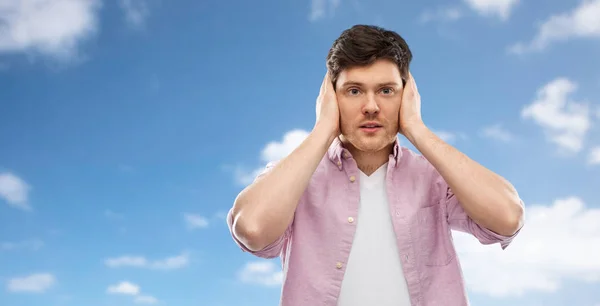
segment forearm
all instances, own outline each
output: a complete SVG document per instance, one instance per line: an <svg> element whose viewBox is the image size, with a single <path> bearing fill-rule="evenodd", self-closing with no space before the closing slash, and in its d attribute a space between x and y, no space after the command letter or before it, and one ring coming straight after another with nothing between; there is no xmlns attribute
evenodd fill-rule
<svg viewBox="0 0 600 306"><path fill-rule="evenodd" d="M294 213L301 197L308 185L313 174L334 138L330 134L327 129L316 126L309 135L290 155L283 159L266 174L242 191L236 199L232 210L234 234L251 250L260 250L274 241L283 234L293 219Z"/></svg>
<svg viewBox="0 0 600 306"><path fill-rule="evenodd" d="M484 167L442 140L432 132L424 125L417 125L408 132L406 136L411 142L436 169L441 175L450 187L469 217L478 224L501 235L509 236L513 234L521 227L523 211L519 197L514 187L505 179Z"/></svg>

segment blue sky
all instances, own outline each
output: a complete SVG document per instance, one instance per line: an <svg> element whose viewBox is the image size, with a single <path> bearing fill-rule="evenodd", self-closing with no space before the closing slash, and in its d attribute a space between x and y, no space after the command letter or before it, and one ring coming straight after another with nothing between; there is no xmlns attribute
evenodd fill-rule
<svg viewBox="0 0 600 306"><path fill-rule="evenodd" d="M239 191L267 161L284 157L304 138L314 124L314 104L324 72L326 52L341 31L357 23L377 24L400 32L415 53L412 70L421 94L425 122L442 137L473 158L512 181L527 205L527 224L518 239L504 253L496 246L486 247L459 233L455 237L472 305L600 305L600 203L596 195L600 180L600 60L600 18L600 1L516 0L393 1L338 0L181 2L153 0L20 0L0 2L0 303L6 306L61 305L277 305L280 291L279 260L260 260L240 251L232 241L223 218Z"/></svg>

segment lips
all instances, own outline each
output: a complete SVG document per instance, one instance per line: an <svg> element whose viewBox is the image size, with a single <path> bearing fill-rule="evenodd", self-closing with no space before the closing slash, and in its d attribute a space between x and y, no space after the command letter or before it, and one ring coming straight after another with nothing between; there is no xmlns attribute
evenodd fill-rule
<svg viewBox="0 0 600 306"><path fill-rule="evenodd" d="M369 124L364 124L359 127L363 128L377 128L382 127L382 125L377 123L367 123Z"/></svg>

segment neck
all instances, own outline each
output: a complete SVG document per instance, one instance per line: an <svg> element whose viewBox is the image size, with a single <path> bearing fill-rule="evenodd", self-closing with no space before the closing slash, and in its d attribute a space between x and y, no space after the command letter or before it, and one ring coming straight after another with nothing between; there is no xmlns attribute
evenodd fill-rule
<svg viewBox="0 0 600 306"><path fill-rule="evenodd" d="M389 160L389 155L392 154L394 144L392 143L388 145L380 150L374 151L362 151L358 149L351 144L340 137L341 140L344 145L352 155L356 162L359 169L365 174L369 176L373 173Z"/></svg>

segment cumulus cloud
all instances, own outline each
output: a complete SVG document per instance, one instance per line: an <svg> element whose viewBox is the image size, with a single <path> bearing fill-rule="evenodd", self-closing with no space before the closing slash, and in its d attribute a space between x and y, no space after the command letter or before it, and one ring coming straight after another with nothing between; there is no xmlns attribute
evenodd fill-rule
<svg viewBox="0 0 600 306"><path fill-rule="evenodd" d="M274 286L278 286L282 284L283 277L283 273L280 267L276 265L273 261L257 261L246 263L239 273L238 276L240 281L251 284L255 284L269 287Z"/></svg>
<svg viewBox="0 0 600 306"><path fill-rule="evenodd" d="M112 294L133 295L138 295L140 291L140 287L137 285L127 281L123 281L117 284L113 285L112 285L107 288L107 293Z"/></svg>
<svg viewBox="0 0 600 306"><path fill-rule="evenodd" d="M284 134L283 138L278 141L272 141L266 144L261 153L260 158L263 163L267 163L272 161L276 161L284 158L299 146L306 138L310 134L306 130L294 129ZM264 168L264 166L250 170L238 167L234 170L234 174L236 182L242 185L249 185Z"/></svg>
<svg viewBox="0 0 600 306"><path fill-rule="evenodd" d="M537 91L536 99L530 104L523 108L521 114L522 118L528 119L533 121L543 129L547 139L566 152L576 153L582 150L584 139L591 125L590 112L589 106L584 102L578 102L571 100L570 96L577 90L577 84L566 78L557 78L545 85Z"/></svg>
<svg viewBox="0 0 600 306"><path fill-rule="evenodd" d="M482 129L481 134L482 137L497 140L503 142L509 142L513 140L513 135L500 124L493 124L495 125L488 126Z"/></svg>
<svg viewBox="0 0 600 306"><path fill-rule="evenodd" d="M268 143L262 151L261 157L263 161L267 162L281 159L287 156L305 140L309 133L309 132L302 130L296 129L288 132L284 135L282 141L273 141Z"/></svg>
<svg viewBox="0 0 600 306"><path fill-rule="evenodd" d="M179 255L175 256L168 257L164 259L158 260L149 260L143 256L136 256L126 255L114 258L109 258L105 260L105 266L112 268L121 268L125 267L144 268L158 270L171 270L180 269L188 266L189 262L189 254L184 253Z"/></svg>
<svg viewBox="0 0 600 306"><path fill-rule="evenodd" d="M600 38L600 8L600 0L584 0L579 2L579 5L570 11L551 16L538 27L537 33L531 41L527 43L517 43L509 47L509 52L519 54L530 52L538 52L543 50L553 43L567 41L571 39L583 39L587 38L596 39Z"/></svg>
<svg viewBox="0 0 600 306"><path fill-rule="evenodd" d="M488 17L496 17L502 20L506 20L509 18L512 11L519 2L519 0L464 0L469 7L481 15Z"/></svg>
<svg viewBox="0 0 600 306"><path fill-rule="evenodd" d="M97 12L100 7L100 0L0 0L0 52L15 53L21 52L42 54L59 59L65 59L70 58L77 54L78 47L85 39L97 32L98 26Z"/></svg>
<svg viewBox="0 0 600 306"><path fill-rule="evenodd" d="M20 293L44 293L53 286L57 282L53 274L47 273L39 273L22 277L18 277L10 279L7 284L7 290L11 292Z"/></svg>
<svg viewBox="0 0 600 306"><path fill-rule="evenodd" d="M106 291L108 294L117 295L121 295L134 296L134 302L138 304L158 304L158 299L150 295L142 295L140 286L134 283L127 281L122 281L114 285L109 286Z"/></svg>
<svg viewBox="0 0 600 306"><path fill-rule="evenodd" d="M551 205L532 205L527 207L525 227L509 247L503 251L497 245L483 246L471 236L462 233L454 232L454 239L468 287L475 292L486 294L497 297L520 296L532 292L555 292L567 281L600 282L600 209L587 207L582 199L573 196L555 200Z"/></svg>
<svg viewBox="0 0 600 306"><path fill-rule="evenodd" d="M0 173L0 198L7 202L11 206L19 209L26 210L31 210L31 207L28 203L28 195L30 187L24 180L12 173L8 172L3 172L5 173Z"/></svg>

